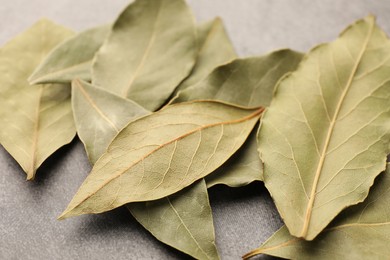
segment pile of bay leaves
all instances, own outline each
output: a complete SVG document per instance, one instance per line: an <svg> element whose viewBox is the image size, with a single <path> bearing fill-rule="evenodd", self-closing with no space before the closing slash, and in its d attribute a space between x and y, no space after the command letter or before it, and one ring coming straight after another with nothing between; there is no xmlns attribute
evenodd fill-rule
<svg viewBox="0 0 390 260"><path fill-rule="evenodd" d="M390 152L390 42L385 33L378 28L373 17L369 16L352 24L333 42L317 46L306 55L286 49L258 57L238 58L219 18L197 25L184 0L137 0L126 8L112 24L100 26L77 34L47 20L41 20L0 48L0 142L27 173L27 179L33 179L38 167L60 147L70 142L77 133L93 166L92 170L60 218L107 211L125 205L137 220L159 240L197 259L218 259L212 216L207 189L219 183L238 188L254 181L264 181L285 224L264 245L243 256L248 258L262 253L286 258L309 259L385 259L390 257L390 172L386 172L386 157Z"/></svg>

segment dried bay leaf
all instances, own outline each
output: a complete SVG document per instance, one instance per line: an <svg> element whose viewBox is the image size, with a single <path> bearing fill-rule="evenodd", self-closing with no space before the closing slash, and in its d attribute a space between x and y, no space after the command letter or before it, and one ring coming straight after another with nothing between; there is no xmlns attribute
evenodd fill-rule
<svg viewBox="0 0 390 260"><path fill-rule="evenodd" d="M387 259L390 254L390 249L388 241L390 230L389 214L390 202L390 172L389 165L387 165L387 171L379 176L371 190L367 198L364 202L346 209L313 241L306 241L295 237L289 234L288 230L285 225L279 230L259 248L245 255L244 258L248 258L260 254L264 254L291 259L363 259Z"/></svg>
<svg viewBox="0 0 390 260"><path fill-rule="evenodd" d="M390 118L390 69L388 57L390 53L390 43L387 37L375 24L375 19L370 16L355 23L345 30L336 41L316 47L304 59L298 69L280 82L271 105L262 118L258 137L259 149L264 165L264 181L274 200L278 210L292 235L311 240L319 234L341 210L364 200L376 176L386 168L386 157L389 152Z"/></svg>
<svg viewBox="0 0 390 260"><path fill-rule="evenodd" d="M69 83L74 79L91 80L91 73L92 61L95 54L100 47L110 31L111 25L104 25L84 31L65 41L52 50L48 55L35 70L30 77L28 81L32 84L53 83Z"/></svg>
<svg viewBox="0 0 390 260"><path fill-rule="evenodd" d="M263 181L263 167L258 155L257 148L256 133L257 135L256 126L243 145L233 156L220 167L212 173L205 177L208 189L209 188L219 184L226 185L230 187L240 187L245 186L252 182L257 181Z"/></svg>
<svg viewBox="0 0 390 260"><path fill-rule="evenodd" d="M175 92L182 90L197 83L207 76L214 68L230 61L238 57L237 56L231 42L224 28L222 20L219 17L213 20L197 26L198 44L198 51L195 65L192 70L191 74L178 86Z"/></svg>
<svg viewBox="0 0 390 260"><path fill-rule="evenodd" d="M133 203L126 205L135 218L149 231L158 239L167 244L197 259L219 259L215 241L213 219L206 186L205 181L202 179L183 190L168 197L156 201Z"/></svg>
<svg viewBox="0 0 390 260"><path fill-rule="evenodd" d="M206 99L223 101L242 106L267 106L270 104L275 85L280 78L287 73L296 69L303 55L300 53L290 50L280 50L263 56L240 59L237 59L225 65L218 67L208 76L200 82L178 93L171 103L177 103L192 100ZM248 137L246 142L237 153L215 172L206 177L207 186L210 187L217 184L224 184L233 187L244 186L253 181L261 181L263 171L261 162L257 152L257 142L255 132Z"/></svg>
<svg viewBox="0 0 390 260"><path fill-rule="evenodd" d="M72 116L69 86L59 84L30 86L27 81L28 77L46 54L55 46L73 34L70 30L46 20L40 20L30 28L7 43L0 51L0 102L1 106L0 113L0 142L4 147L15 159L27 174L27 179L33 179L37 168L55 151L62 146L70 142L74 137L76 132Z"/></svg>
<svg viewBox="0 0 390 260"><path fill-rule="evenodd" d="M263 56L237 59L225 65L220 66L214 69L205 79L194 85L184 90L180 91L176 97L170 103L178 103L192 100L209 99L218 100L242 106L252 107L259 106L268 106L272 98L274 87L279 79L285 74L296 69L302 57L301 53L286 49L273 52Z"/></svg>
<svg viewBox="0 0 390 260"><path fill-rule="evenodd" d="M137 0L125 9L114 24L111 34L96 55L92 72L92 82L95 86L104 88L122 97L131 99L147 109L153 111L159 108L172 93L182 80L188 76L194 66L197 50L196 33L194 19L184 0Z"/></svg>
<svg viewBox="0 0 390 260"><path fill-rule="evenodd" d="M99 89L88 83L80 80L73 80L72 85L72 106L78 135L85 146L90 161L93 165L97 160L106 150L108 146L118 132L132 120L144 115L150 113L141 106L130 100L119 97L103 89Z"/></svg>
<svg viewBox="0 0 390 260"><path fill-rule="evenodd" d="M131 213L142 225L161 241L196 258L211 259L218 259L218 254L215 245L215 239L212 215L205 184L201 182L172 196L151 202L132 203L127 205ZM77 131L80 138L84 144L92 165L96 162L99 157L103 154L114 137L125 125L133 119L149 112L131 100L125 99L80 80L73 80L72 85L72 103Z"/></svg>
<svg viewBox="0 0 390 260"><path fill-rule="evenodd" d="M262 108L248 109L211 101L200 101L178 104L167 107L157 112L133 121L119 133L109 147L107 151L96 163L91 172L67 208L59 218L64 218L83 214L104 212L131 202L154 200L168 196L188 186L197 180L204 177L224 163L244 142L258 120L263 110Z"/></svg>

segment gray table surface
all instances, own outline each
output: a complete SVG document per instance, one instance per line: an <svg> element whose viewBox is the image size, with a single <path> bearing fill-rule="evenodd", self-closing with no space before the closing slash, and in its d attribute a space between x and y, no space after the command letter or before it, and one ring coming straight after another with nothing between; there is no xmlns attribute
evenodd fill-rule
<svg viewBox="0 0 390 260"><path fill-rule="evenodd" d="M56 218L66 206L90 170L90 166L81 143L77 139L51 156L38 171L36 180L32 182L25 182L25 174L9 154L0 145L0 259L182 259L186 256L159 242L140 226L125 209L121 208L104 214L83 216L57 222ZM307 51L316 44L333 40L350 23L370 13L375 14L381 27L390 34L390 1L309 0L188 0L198 21L205 21L219 15L223 20L236 49L240 56L262 55L273 50L287 47L301 51ZM255 183L246 187L233 189L221 186L209 190L214 217L217 243L222 259L240 259L241 255L261 244L282 224L271 198L262 183ZM73 29L80 30L112 21L123 8L128 4L128 0L0 0L0 45L31 25L39 18L46 17Z"/></svg>

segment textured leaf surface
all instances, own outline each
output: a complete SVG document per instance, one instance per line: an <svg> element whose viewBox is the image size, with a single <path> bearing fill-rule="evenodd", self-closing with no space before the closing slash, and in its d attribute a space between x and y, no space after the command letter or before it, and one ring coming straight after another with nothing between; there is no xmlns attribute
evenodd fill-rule
<svg viewBox="0 0 390 260"><path fill-rule="evenodd" d="M317 236L342 209L364 200L376 176L385 169L386 157L389 152L390 116L390 43L386 36L376 25L373 17L368 17L350 26L335 42L319 46L311 51L302 62L297 71L284 78L279 85L271 105L262 118L258 139L260 153L264 163L264 181L273 198L280 213L292 235L310 240Z"/></svg>
<svg viewBox="0 0 390 260"><path fill-rule="evenodd" d="M163 242L198 259L218 259L218 254L215 245L215 239L212 215L205 184L202 182L169 197L154 201L128 204L128 208L138 221L157 238ZM72 83L72 103L78 135L85 145L89 157L92 164L103 154L114 137L132 119L150 113L131 100L125 99L93 86L88 83L75 79Z"/></svg>
<svg viewBox="0 0 390 260"><path fill-rule="evenodd" d="M91 80L91 70L93 57L103 43L109 32L111 26L106 25L84 31L65 41L52 50L31 75L28 81L32 84L53 83L69 83L74 79L79 78L85 80Z"/></svg>
<svg viewBox="0 0 390 260"><path fill-rule="evenodd" d="M161 106L184 78L188 76L194 65L197 51L196 32L193 17L184 0L137 0L124 10L115 23L109 37L97 54L93 67L92 83L98 87L104 88L120 96L129 98L151 111L155 110Z"/></svg>
<svg viewBox="0 0 390 260"><path fill-rule="evenodd" d="M165 198L155 201L135 203L128 204L127 206L136 219L159 240L190 255L196 259L219 259L218 253L215 244L215 239L213 219L206 186L204 179L177 193Z"/></svg>
<svg viewBox="0 0 390 260"><path fill-rule="evenodd" d="M177 103L192 100L204 99L217 100L243 106L267 106L270 104L274 87L279 79L285 74L296 69L302 57L302 54L289 50L280 50L264 56L235 60L230 63L217 68L206 78L197 84L179 92L171 103ZM206 180L208 187L218 184L223 184L234 187L244 186L251 182L258 180L262 180L262 165L257 150L257 144L256 135L251 134L243 147L219 169L214 173L208 176Z"/></svg>
<svg viewBox="0 0 390 260"><path fill-rule="evenodd" d="M258 120L263 109L246 109L217 102L205 102L184 103L170 106L151 115L143 117L131 123L118 134L106 152L96 163L91 172L65 211L60 218L89 213L100 213L131 202L154 200L168 196L188 186L197 180L203 178L224 163L244 142Z"/></svg>
<svg viewBox="0 0 390 260"><path fill-rule="evenodd" d="M279 79L285 74L296 69L302 57L302 54L289 50L280 50L264 56L238 59L214 69L212 73L203 80L196 84L184 90L179 92L171 103L177 103L191 100L208 99L218 100L242 106L254 107L255 106L268 106L271 101L274 87Z"/></svg>
<svg viewBox="0 0 390 260"><path fill-rule="evenodd" d="M44 85L30 86L27 81L28 77L46 54L55 46L74 33L47 20L41 20L26 31L16 37L0 49L0 102L1 106L0 113L0 142L4 147L16 160L27 174L27 179L33 179L37 168L41 165L44 160L60 147L70 142L75 135L75 128L72 115L70 99L70 88L66 85Z"/></svg>
<svg viewBox="0 0 390 260"><path fill-rule="evenodd" d="M257 150L256 129L253 129L252 133L248 137L248 138L240 149L227 161L220 167L212 173L205 177L206 182L208 188L219 184L226 185L230 187L240 187L245 186L252 182L257 181L263 181L263 169L262 164L259 158Z"/></svg>
<svg viewBox="0 0 390 260"><path fill-rule="evenodd" d="M93 165L100 156L104 153L116 134L132 120L149 113L147 110L130 100L122 98L104 90L97 88L86 82L79 80L72 81L72 106L78 135L85 146L89 159Z"/></svg>
<svg viewBox="0 0 390 260"><path fill-rule="evenodd" d="M197 27L198 45L198 51L195 65L190 75L177 87L176 92L184 89L197 83L206 77L216 67L232 60L237 57L231 42L224 28L222 20L217 18L212 21L202 24Z"/></svg>
<svg viewBox="0 0 390 260"><path fill-rule="evenodd" d="M390 252L389 242L390 224L390 171L387 167L387 171L379 176L366 200L362 203L351 207L342 212L314 241L305 241L297 238L290 235L285 225L258 249L248 254L247 258L259 254L266 254L291 259L352 259L388 259Z"/></svg>

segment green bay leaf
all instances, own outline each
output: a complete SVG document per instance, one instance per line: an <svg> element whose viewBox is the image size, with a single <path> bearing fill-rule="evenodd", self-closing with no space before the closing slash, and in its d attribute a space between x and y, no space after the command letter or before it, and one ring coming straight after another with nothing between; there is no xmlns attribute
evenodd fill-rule
<svg viewBox="0 0 390 260"><path fill-rule="evenodd" d="M376 26L374 18L370 16L348 27L336 41L316 47L304 58L297 71L287 76L280 82L271 105L262 118L258 137L259 149L264 165L264 182L275 202L278 210L292 235L309 240L313 239L346 207L359 203L365 199L376 176L385 169L386 157L389 152L390 128L390 63L388 58L390 54L390 42L384 33Z"/></svg>
<svg viewBox="0 0 390 260"><path fill-rule="evenodd" d="M104 212L131 202L154 200L168 196L188 186L197 180L203 178L221 165L236 152L246 139L261 115L263 108L248 109L211 101L199 101L172 105L152 114L133 121L117 135L105 154L96 162L91 173L84 182L69 205L60 218L64 218L83 214Z"/></svg>
<svg viewBox="0 0 390 260"><path fill-rule="evenodd" d="M77 132L79 137L84 144L89 158L93 165L100 156L104 153L111 142L121 129L131 121L150 112L134 102L115 95L103 89L99 89L88 83L80 80L74 80L72 83L72 105Z"/></svg>
<svg viewBox="0 0 390 260"><path fill-rule="evenodd" d="M185 89L197 83L206 77L216 67L237 58L237 56L230 40L226 32L221 19L217 18L213 20L202 24L197 27L198 50L197 54L196 63L192 70L190 75L176 88L175 93Z"/></svg>
<svg viewBox="0 0 390 260"><path fill-rule="evenodd" d="M236 59L227 64L217 67L204 79L198 83L186 89L179 92L170 103L176 103L194 100L203 100L207 99L214 100L218 100L242 106L250 107L261 106L268 106L271 101L275 85L283 75L296 69L302 57L301 53L286 49L273 52L264 56Z"/></svg>
<svg viewBox="0 0 390 260"><path fill-rule="evenodd" d="M128 208L134 217L150 232L158 239L167 244L197 259L219 259L215 241L213 219L206 186L205 181L202 179L183 190L168 197L155 201L126 204Z"/></svg>
<svg viewBox="0 0 390 260"><path fill-rule="evenodd" d="M190 73L195 63L197 48L195 24L191 13L184 0L137 0L126 8L115 22L110 35L97 54L93 65L92 82L95 86L103 88L120 96L131 99L152 112L160 107L184 78Z"/></svg>
<svg viewBox="0 0 390 260"><path fill-rule="evenodd" d="M111 27L110 25L104 25L84 31L66 40L51 51L30 76L29 81L31 84L54 83L70 83L72 80L77 78L89 81L91 80L91 70L93 57L103 43L109 32Z"/></svg>
<svg viewBox="0 0 390 260"><path fill-rule="evenodd" d="M279 230L260 247L244 256L245 259L259 254L264 254L291 259L337 259L341 260L354 259L387 259L390 254L390 249L388 241L390 230L390 215L389 211L390 205L390 169L388 164L387 171L379 176L371 190L369 195L364 202L346 209L313 241L306 241L290 235L286 226L284 226Z"/></svg>
<svg viewBox="0 0 390 260"><path fill-rule="evenodd" d="M33 179L37 169L52 153L62 146L70 142L74 137L76 132L71 109L70 92L70 87L66 85L54 84L31 86L27 83L27 78L48 52L61 42L73 35L72 31L46 20L40 20L30 28L7 43L0 51L0 101L1 105L0 114L0 142L4 147L15 159L27 174L27 179Z"/></svg>

